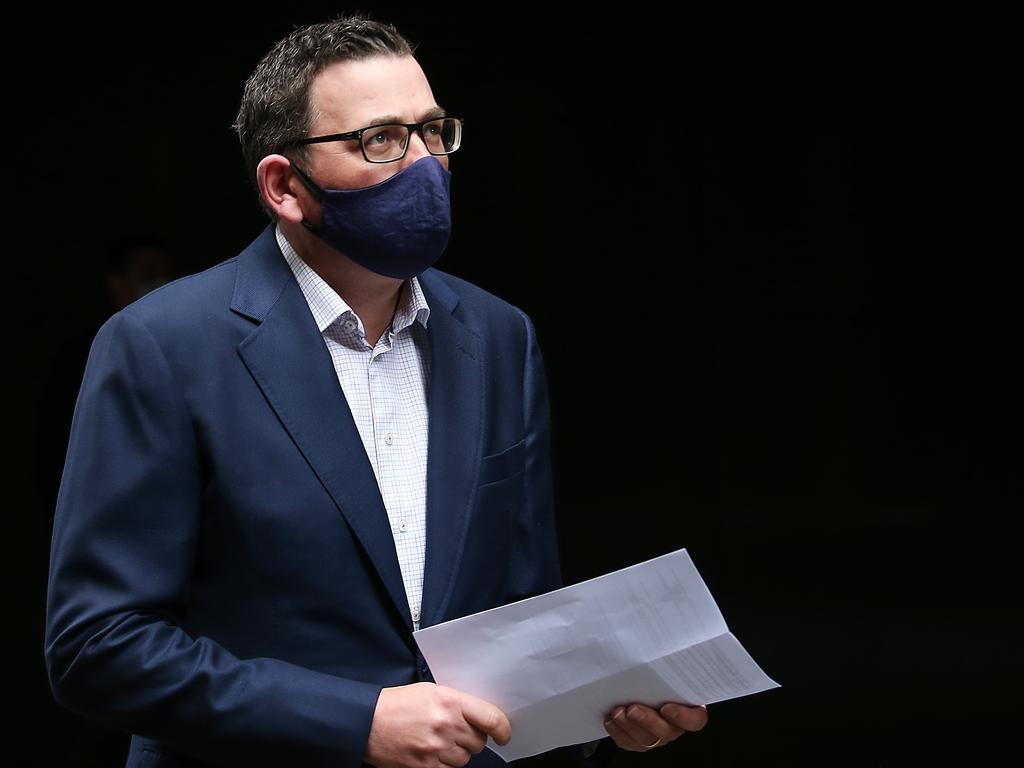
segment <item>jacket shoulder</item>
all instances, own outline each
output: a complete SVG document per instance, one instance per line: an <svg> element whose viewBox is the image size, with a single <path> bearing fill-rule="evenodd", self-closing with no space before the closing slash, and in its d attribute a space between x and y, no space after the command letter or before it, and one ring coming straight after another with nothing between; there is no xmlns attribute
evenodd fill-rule
<svg viewBox="0 0 1024 768"><path fill-rule="evenodd" d="M199 311L206 312L218 304L226 308L230 301L235 282L237 256L197 273L181 277L154 290L126 307L124 311L131 313L144 322L160 324L172 321L176 317Z"/></svg>
<svg viewBox="0 0 1024 768"><path fill-rule="evenodd" d="M450 307L457 305L455 312L471 324L480 323L488 324L497 321L516 324L521 327L528 316L521 308L485 289L469 281L433 267L420 276L421 283L439 299Z"/></svg>

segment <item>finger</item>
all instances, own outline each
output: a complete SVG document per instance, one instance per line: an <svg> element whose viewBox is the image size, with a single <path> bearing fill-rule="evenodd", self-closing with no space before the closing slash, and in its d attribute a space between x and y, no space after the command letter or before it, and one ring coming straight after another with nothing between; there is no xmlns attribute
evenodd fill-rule
<svg viewBox="0 0 1024 768"><path fill-rule="evenodd" d="M447 749L438 756L441 764L453 768L461 768L467 764L472 757L471 753L460 747L454 745Z"/></svg>
<svg viewBox="0 0 1024 768"><path fill-rule="evenodd" d="M629 709L623 709L613 717L613 721L634 741L645 748L657 741L659 737L651 733L636 721L635 717L629 718Z"/></svg>
<svg viewBox="0 0 1024 768"><path fill-rule="evenodd" d="M472 726L493 738L496 743L503 746L508 743L511 737L511 725L504 712L492 704L469 694L460 692L463 717Z"/></svg>
<svg viewBox="0 0 1024 768"><path fill-rule="evenodd" d="M462 748L473 754L477 754L483 750L486 745L488 737L487 734L472 726L466 723L465 729L456 736L455 741Z"/></svg>
<svg viewBox="0 0 1024 768"><path fill-rule="evenodd" d="M679 737L684 731L662 717L656 709L640 704L634 704L626 708L626 719L653 736L643 743L650 744L659 739L664 743L672 741Z"/></svg>
<svg viewBox="0 0 1024 768"><path fill-rule="evenodd" d="M686 731L699 731L705 726L708 720L707 710L704 705L696 706L691 706L675 703L665 703L660 710L661 715L671 724Z"/></svg>
<svg viewBox="0 0 1024 768"><path fill-rule="evenodd" d="M646 746L637 742L627 733L626 733L615 719L610 719L605 721L604 726L606 731L619 748L629 751L643 752L649 750Z"/></svg>
<svg viewBox="0 0 1024 768"><path fill-rule="evenodd" d="M645 750L650 748L660 737L650 732L628 716L628 709L624 708L617 708L617 710L613 715L612 720L630 739L633 742Z"/></svg>

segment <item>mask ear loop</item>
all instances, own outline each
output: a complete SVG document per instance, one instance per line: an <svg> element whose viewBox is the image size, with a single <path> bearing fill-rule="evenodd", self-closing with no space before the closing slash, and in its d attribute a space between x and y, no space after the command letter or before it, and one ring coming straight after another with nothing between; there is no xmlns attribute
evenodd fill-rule
<svg viewBox="0 0 1024 768"><path fill-rule="evenodd" d="M326 195L323 189L316 185L308 175L293 161L289 158L290 165L302 183L318 202L322 204ZM315 227L304 218L301 223L308 231L321 238L319 228Z"/></svg>
<svg viewBox="0 0 1024 768"><path fill-rule="evenodd" d="M290 166L296 173L298 177L303 184L317 200L318 202L322 202L325 196L324 190L317 185L312 180L296 163L289 158Z"/></svg>

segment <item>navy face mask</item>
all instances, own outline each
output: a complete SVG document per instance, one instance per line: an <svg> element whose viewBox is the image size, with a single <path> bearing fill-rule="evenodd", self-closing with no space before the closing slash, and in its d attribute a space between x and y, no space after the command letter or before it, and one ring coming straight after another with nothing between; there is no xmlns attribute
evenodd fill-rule
<svg viewBox="0 0 1024 768"><path fill-rule="evenodd" d="M321 188L293 163L299 179L322 204L321 226L317 228L306 221L302 222L312 233L360 265L379 274L404 280L420 274L436 262L448 243L451 228L450 189L450 173L433 156L422 158L383 182L366 188L343 190Z"/></svg>

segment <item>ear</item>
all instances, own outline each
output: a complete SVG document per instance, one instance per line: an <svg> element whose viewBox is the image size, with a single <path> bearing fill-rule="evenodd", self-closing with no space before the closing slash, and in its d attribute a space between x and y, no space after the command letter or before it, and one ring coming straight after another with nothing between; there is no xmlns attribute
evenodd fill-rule
<svg viewBox="0 0 1024 768"><path fill-rule="evenodd" d="M305 218L301 201L308 198L302 185L293 172L289 159L276 153L263 158L257 168L257 180L261 194L268 207L274 212L279 219L295 223L299 223Z"/></svg>

